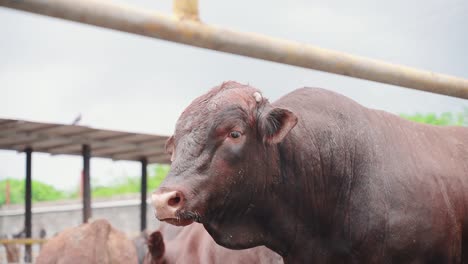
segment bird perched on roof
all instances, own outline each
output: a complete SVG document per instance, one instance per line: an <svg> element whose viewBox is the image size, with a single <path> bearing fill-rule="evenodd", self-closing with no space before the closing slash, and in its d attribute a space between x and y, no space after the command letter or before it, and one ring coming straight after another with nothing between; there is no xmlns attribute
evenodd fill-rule
<svg viewBox="0 0 468 264"><path fill-rule="evenodd" d="M72 125L76 125L81 121L82 117L81 112L74 120L72 123Z"/></svg>

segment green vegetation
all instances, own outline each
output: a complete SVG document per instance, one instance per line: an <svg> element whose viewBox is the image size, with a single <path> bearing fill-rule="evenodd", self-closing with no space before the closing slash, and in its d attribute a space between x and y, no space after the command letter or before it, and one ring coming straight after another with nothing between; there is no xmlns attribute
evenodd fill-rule
<svg viewBox="0 0 468 264"><path fill-rule="evenodd" d="M92 197L110 197L116 195L140 193L141 177L127 177L121 181L109 186L97 186L92 188ZM158 165L152 169L152 173L149 174L147 184L147 190L150 191L154 190L161 182L167 174L169 170L169 166L165 165Z"/></svg>
<svg viewBox="0 0 468 264"><path fill-rule="evenodd" d="M445 126L449 125L460 126L468 126L468 108L464 112L456 113L452 113L448 112L438 115L434 113L424 114L419 113L412 115L401 114L402 117L416 122L435 125Z"/></svg>
<svg viewBox="0 0 468 264"><path fill-rule="evenodd" d="M109 197L117 195L139 193L141 180L140 177L127 177L122 180L107 186L92 186L92 197ZM56 189L53 186L32 180L32 196L33 202L42 201L50 201L74 198L79 197L78 192L67 193ZM0 181L0 206L6 204L6 188L7 182L9 182L10 188L10 203L15 204L24 203L25 189L24 180L14 179L6 179ZM169 166L165 165L158 165L154 166L150 166L149 169L147 186L148 191L154 190L166 176L169 170Z"/></svg>
<svg viewBox="0 0 468 264"><path fill-rule="evenodd" d="M10 203L14 204L17 203L23 203L24 201L25 191L24 180L12 179L8 179L0 181L0 205L6 204L6 197L7 181L10 186ZM47 201L58 200L67 198L67 194L55 189L53 186L37 181L32 180L32 188L34 191L32 194L32 199L34 202L39 201Z"/></svg>

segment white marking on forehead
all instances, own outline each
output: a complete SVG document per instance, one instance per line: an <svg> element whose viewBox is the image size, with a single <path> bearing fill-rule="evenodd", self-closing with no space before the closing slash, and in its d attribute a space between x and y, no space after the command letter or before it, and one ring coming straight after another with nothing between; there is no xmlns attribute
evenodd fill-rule
<svg viewBox="0 0 468 264"><path fill-rule="evenodd" d="M254 97L256 102L258 103L262 101L262 95L258 92L254 92L253 94L253 98Z"/></svg>

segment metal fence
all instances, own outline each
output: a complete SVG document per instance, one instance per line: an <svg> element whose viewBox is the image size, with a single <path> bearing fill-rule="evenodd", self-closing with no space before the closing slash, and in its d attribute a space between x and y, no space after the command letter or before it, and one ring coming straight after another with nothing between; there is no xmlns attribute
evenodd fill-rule
<svg viewBox="0 0 468 264"><path fill-rule="evenodd" d="M46 239L0 239L0 263L34 263L40 251L42 244L46 242Z"/></svg>
<svg viewBox="0 0 468 264"><path fill-rule="evenodd" d="M267 36L253 33L241 32L205 24L199 21L197 7L198 0L174 0L175 16L170 16L141 8L99 0L0 0L0 6L31 12L97 26L136 34L194 46L229 53L312 69L342 75L389 84L456 97L468 99L468 80L394 64L321 48L311 45Z"/></svg>

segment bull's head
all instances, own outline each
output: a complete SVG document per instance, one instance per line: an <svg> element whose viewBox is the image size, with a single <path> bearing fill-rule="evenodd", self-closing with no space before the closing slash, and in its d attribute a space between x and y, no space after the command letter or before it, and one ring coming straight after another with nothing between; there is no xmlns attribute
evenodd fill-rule
<svg viewBox="0 0 468 264"><path fill-rule="evenodd" d="M282 142L297 122L297 117L287 109L273 107L261 94L257 89L233 82L227 82L193 101L189 107L183 112L177 123L175 133L167 142L166 149L171 156L172 163L170 172L159 188L154 193L152 197L158 219L176 225L188 225L195 221L202 223L218 244L231 248L244 248L263 244L265 219L269 217L275 195L274 186L280 184L280 171L278 149L278 144Z"/></svg>

